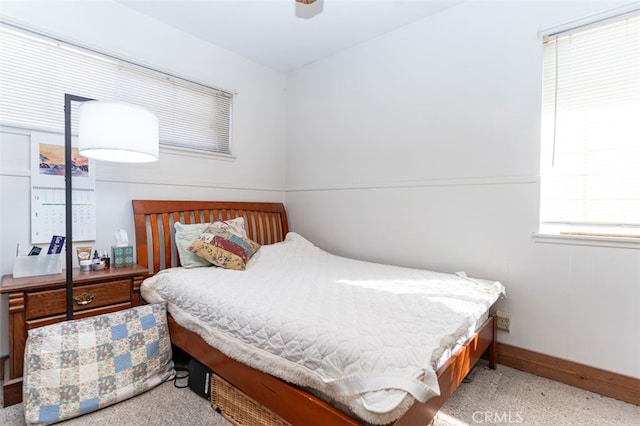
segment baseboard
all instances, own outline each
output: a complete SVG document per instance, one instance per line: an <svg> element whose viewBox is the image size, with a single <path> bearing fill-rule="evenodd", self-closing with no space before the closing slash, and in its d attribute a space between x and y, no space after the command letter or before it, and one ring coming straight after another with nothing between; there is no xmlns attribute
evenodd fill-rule
<svg viewBox="0 0 640 426"><path fill-rule="evenodd" d="M2 355L4 356L0 356L0 381L2 381L3 382L5 378L5 371L8 359L9 359L9 356L7 355Z"/></svg>
<svg viewBox="0 0 640 426"><path fill-rule="evenodd" d="M563 383L602 395L640 406L640 379L634 378L547 355L512 346L506 344L498 343L498 363L510 367Z"/></svg>

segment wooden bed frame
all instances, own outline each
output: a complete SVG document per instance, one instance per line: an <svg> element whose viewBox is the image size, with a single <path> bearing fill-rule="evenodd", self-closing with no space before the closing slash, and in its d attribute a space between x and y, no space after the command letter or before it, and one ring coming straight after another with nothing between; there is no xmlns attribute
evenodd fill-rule
<svg viewBox="0 0 640 426"><path fill-rule="evenodd" d="M217 219L226 220L243 216L245 220L249 237L262 245L283 241L288 231L287 215L282 203L194 201L133 200L133 205L138 264L149 268L150 275L169 267L179 266L179 259L174 241L173 224L178 221L185 223L207 223ZM292 425L362 425L363 421L352 418L325 402L296 386L233 360L207 344L199 335L180 326L170 316L169 321L171 340L173 344L209 368L236 388ZM415 402L406 414L392 424L397 426L426 425L430 423L438 411L484 353L488 356L490 367L495 369L497 357L496 325L494 317L490 316L471 339L437 371L441 394L423 403Z"/></svg>

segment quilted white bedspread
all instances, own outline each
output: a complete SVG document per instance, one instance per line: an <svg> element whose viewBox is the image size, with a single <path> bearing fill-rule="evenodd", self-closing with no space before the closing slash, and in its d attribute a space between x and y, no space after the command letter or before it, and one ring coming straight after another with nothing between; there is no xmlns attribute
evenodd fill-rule
<svg viewBox="0 0 640 426"><path fill-rule="evenodd" d="M179 324L200 334L208 343L234 359L295 384L318 390L346 406L365 421L374 424L389 423L401 416L416 399L424 401L440 393L433 365L445 349L452 347L504 292L503 284L422 270L405 268L359 261L329 254L295 233L289 233L284 242L262 247L248 263L245 272L212 267L187 269L175 268L165 270L144 281L141 294L149 303L168 301L168 310Z"/></svg>

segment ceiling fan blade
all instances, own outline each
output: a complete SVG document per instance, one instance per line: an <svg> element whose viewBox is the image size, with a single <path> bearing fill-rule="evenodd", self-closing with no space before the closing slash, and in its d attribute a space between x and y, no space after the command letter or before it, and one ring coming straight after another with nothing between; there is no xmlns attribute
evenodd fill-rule
<svg viewBox="0 0 640 426"><path fill-rule="evenodd" d="M296 0L296 2L306 4L311 4L315 2L317 0Z"/></svg>

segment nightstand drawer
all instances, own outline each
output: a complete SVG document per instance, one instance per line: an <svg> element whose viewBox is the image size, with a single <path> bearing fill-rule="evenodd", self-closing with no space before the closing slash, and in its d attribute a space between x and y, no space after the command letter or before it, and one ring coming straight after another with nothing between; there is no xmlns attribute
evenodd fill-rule
<svg viewBox="0 0 640 426"><path fill-rule="evenodd" d="M74 288L74 302L73 310L77 311L130 301L131 295L131 279L121 280L90 285L80 286ZM61 314L66 312L66 289L56 289L47 291L27 293L25 299L26 304L25 315L27 320L42 317Z"/></svg>

